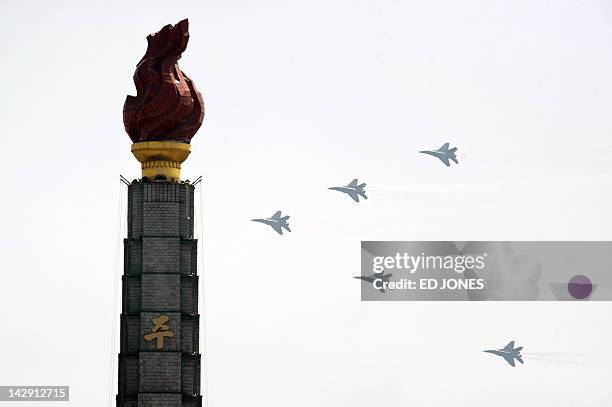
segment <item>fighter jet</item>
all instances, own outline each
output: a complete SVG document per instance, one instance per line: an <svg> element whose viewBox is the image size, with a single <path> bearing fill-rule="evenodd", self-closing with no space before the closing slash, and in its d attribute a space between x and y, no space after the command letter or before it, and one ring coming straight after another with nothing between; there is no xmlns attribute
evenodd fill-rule
<svg viewBox="0 0 612 407"><path fill-rule="evenodd" d="M431 155L440 159L446 166L450 166L449 160L453 160L457 165L458 163L455 152L459 149L456 147L449 149L449 143L446 143L437 150L428 150L420 151L420 153Z"/></svg>
<svg viewBox="0 0 612 407"><path fill-rule="evenodd" d="M358 179L353 179L348 185L341 187L331 187L327 189L338 191L345 193L351 197L355 202L359 202L359 196L363 197L364 199L368 199L365 193L364 187L366 186L366 183L358 184Z"/></svg>
<svg viewBox="0 0 612 407"><path fill-rule="evenodd" d="M372 284L377 280L379 280L380 281L378 290L383 293L385 293L384 285L383 287L382 284L384 282L388 282L393 274L387 274L386 275L384 271L380 273L375 273L369 276L361 276L353 277L353 278L362 280L368 282Z"/></svg>
<svg viewBox="0 0 612 407"><path fill-rule="evenodd" d="M289 232L291 232L289 225L287 221L291 216L282 216L281 211L277 211L272 217L263 219L252 219L252 221L263 223L268 225L272 227L275 231L281 235L283 234L282 227Z"/></svg>
<svg viewBox="0 0 612 407"><path fill-rule="evenodd" d="M495 354L502 357L513 367L515 367L514 359L518 360L522 364L524 363L521 356L520 351L524 348L522 347L514 348L515 341L511 341L511 342L507 344L504 348L496 350L486 350L483 352Z"/></svg>

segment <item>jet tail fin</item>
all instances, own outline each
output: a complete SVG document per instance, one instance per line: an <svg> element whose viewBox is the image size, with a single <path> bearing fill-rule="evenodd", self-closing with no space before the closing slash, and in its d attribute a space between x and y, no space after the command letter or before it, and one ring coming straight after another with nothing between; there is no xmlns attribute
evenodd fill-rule
<svg viewBox="0 0 612 407"><path fill-rule="evenodd" d="M522 355L517 355L515 358L522 364L524 364L524 362L522 358Z"/></svg>

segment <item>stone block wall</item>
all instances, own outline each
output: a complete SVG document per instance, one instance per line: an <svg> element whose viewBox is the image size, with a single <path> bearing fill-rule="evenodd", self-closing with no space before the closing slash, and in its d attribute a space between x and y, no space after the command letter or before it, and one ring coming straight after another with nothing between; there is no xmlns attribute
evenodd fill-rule
<svg viewBox="0 0 612 407"><path fill-rule="evenodd" d="M197 241L193 238L194 222L194 188L190 184L166 182L135 182L128 187L128 235L124 242L124 273L122 277L122 309L120 329L119 380L117 407L199 407L203 404L200 392L200 379L201 359L199 348L198 282L197 269Z"/></svg>

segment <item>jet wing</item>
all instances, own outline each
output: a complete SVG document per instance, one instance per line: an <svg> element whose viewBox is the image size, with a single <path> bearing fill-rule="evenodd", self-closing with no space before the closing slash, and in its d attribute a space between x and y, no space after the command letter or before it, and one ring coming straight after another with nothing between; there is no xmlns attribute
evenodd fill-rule
<svg viewBox="0 0 612 407"><path fill-rule="evenodd" d="M515 341L512 341L506 345L502 350L508 352L513 351L514 349L514 347Z"/></svg>
<svg viewBox="0 0 612 407"><path fill-rule="evenodd" d="M358 180L359 179L354 179L346 186L349 187L355 188L357 186Z"/></svg>
<svg viewBox="0 0 612 407"><path fill-rule="evenodd" d="M439 150L446 151L449 149L449 143L446 143L442 146L441 146Z"/></svg>
<svg viewBox="0 0 612 407"><path fill-rule="evenodd" d="M501 356L513 367L515 367L515 364L514 359L512 355L505 355L505 354Z"/></svg>
<svg viewBox="0 0 612 407"><path fill-rule="evenodd" d="M280 219L281 217L281 211L277 211L271 218L272 219Z"/></svg>
<svg viewBox="0 0 612 407"><path fill-rule="evenodd" d="M275 231L281 235L283 234L282 228L280 223L273 223L269 225L275 230Z"/></svg>
<svg viewBox="0 0 612 407"><path fill-rule="evenodd" d="M385 281L385 278L381 279L380 277L368 276L356 276L358 277L353 277L353 278L362 280L371 284L378 280L379 281ZM381 287L382 288L376 289L379 291L383 293L385 293L385 289Z"/></svg>
<svg viewBox="0 0 612 407"><path fill-rule="evenodd" d="M359 202L358 193L357 191L353 190L347 190L349 191L345 191L347 195L349 195L355 202Z"/></svg>
<svg viewBox="0 0 612 407"><path fill-rule="evenodd" d="M438 157L446 166L450 166L450 164L448 156L438 156Z"/></svg>

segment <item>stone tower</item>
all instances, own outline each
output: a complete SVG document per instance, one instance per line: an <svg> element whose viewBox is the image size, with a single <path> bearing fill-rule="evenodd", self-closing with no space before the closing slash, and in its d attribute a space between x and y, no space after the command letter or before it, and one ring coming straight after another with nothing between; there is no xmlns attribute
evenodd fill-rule
<svg viewBox="0 0 612 407"><path fill-rule="evenodd" d="M204 114L202 97L188 77L179 69L177 61L186 47L189 36L187 19L174 26L168 25L159 32L148 36L148 51L138 65L134 78L138 93L136 97L128 96L124 108L124 125L133 142L131 151L141 164L142 178L128 185L128 233L124 243L124 272L122 278L122 303L117 403L117 407L194 407L203 405L200 387L201 356L199 350L198 276L197 271L197 241L194 237L194 185L180 180L181 165L187 158L191 150L190 140L202 123Z"/></svg>
<svg viewBox="0 0 612 407"><path fill-rule="evenodd" d="M201 406L199 336L197 257L197 240L193 238L194 187L187 183L161 182L135 182L128 187L128 235L124 242L124 274L122 278L122 304L119 364L119 393L117 397L117 407L159 407ZM156 329L156 323L160 317L163 321L162 328Z"/></svg>

